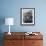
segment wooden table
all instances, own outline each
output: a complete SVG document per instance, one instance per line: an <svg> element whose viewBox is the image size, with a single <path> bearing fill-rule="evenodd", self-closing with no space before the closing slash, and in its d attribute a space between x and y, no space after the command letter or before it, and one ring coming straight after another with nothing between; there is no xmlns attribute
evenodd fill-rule
<svg viewBox="0 0 46 46"><path fill-rule="evenodd" d="M39 35L25 35L26 32L11 32L11 35L8 35L6 31L4 34L4 46L43 46L43 35L39 32L34 32L32 33L37 33Z"/></svg>

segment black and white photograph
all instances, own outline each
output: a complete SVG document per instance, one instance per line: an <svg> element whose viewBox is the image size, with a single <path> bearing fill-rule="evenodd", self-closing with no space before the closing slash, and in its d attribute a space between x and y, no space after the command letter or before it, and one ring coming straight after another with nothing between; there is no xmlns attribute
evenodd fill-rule
<svg viewBox="0 0 46 46"><path fill-rule="evenodd" d="M21 14L20 12L21 16L21 24L24 25L34 25L35 23L35 8L21 8Z"/></svg>

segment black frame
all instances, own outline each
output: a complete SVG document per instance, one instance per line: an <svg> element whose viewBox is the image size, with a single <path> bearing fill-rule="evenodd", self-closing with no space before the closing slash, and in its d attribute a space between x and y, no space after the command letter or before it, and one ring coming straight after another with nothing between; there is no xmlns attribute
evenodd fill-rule
<svg viewBox="0 0 46 46"><path fill-rule="evenodd" d="M20 24L26 26L35 25L35 8L20 8ZM34 14L31 16L33 16L33 20L32 18L33 22L31 23L24 23L22 18L25 18L23 17L24 15L23 14L24 10L29 10L33 12L30 14Z"/></svg>

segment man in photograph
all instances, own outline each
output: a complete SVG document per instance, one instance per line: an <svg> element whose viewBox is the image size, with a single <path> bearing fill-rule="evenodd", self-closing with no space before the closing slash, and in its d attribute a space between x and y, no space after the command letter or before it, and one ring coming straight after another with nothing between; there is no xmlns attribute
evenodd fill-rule
<svg viewBox="0 0 46 46"><path fill-rule="evenodd" d="M32 18L33 18L31 9L30 11L24 13L23 16L23 22L26 23L32 23L33 22Z"/></svg>

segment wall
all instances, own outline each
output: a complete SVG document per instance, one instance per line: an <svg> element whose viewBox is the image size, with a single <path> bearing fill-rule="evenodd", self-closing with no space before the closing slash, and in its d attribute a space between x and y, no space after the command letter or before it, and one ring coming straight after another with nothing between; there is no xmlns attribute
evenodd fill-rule
<svg viewBox="0 0 46 46"><path fill-rule="evenodd" d="M36 0L36 1L35 0L1 0L1 14L0 17L4 18L3 17L14 17L15 20L15 23L14 26L13 25L11 29L12 31L42 31L43 32L46 31L45 29L46 29L45 27L46 27L45 23L46 23L46 21L44 21L46 19L46 13L45 12L46 12L46 7L45 7L46 1L44 0L44 1ZM20 8L35 8L35 25L34 26L22 26L20 25ZM9 31L7 30L8 27L6 25L2 25L2 29L1 30L2 30L2 32ZM6 27L7 27L7 28ZM14 29L13 29L14 28Z"/></svg>
<svg viewBox="0 0 46 46"><path fill-rule="evenodd" d="M44 46L45 46L46 42L45 39L46 41L45 37L46 39L46 0L0 0L0 16L1 20L3 18L9 17L13 17L15 19L15 23L14 26L11 26L11 32L26 32L29 31L27 32L35 31L39 31L43 33L44 37ZM35 8L35 25L33 26L21 26L20 23L20 8ZM1 25L0 28L0 32L8 32L8 26L7 26L4 24L0 24Z"/></svg>

